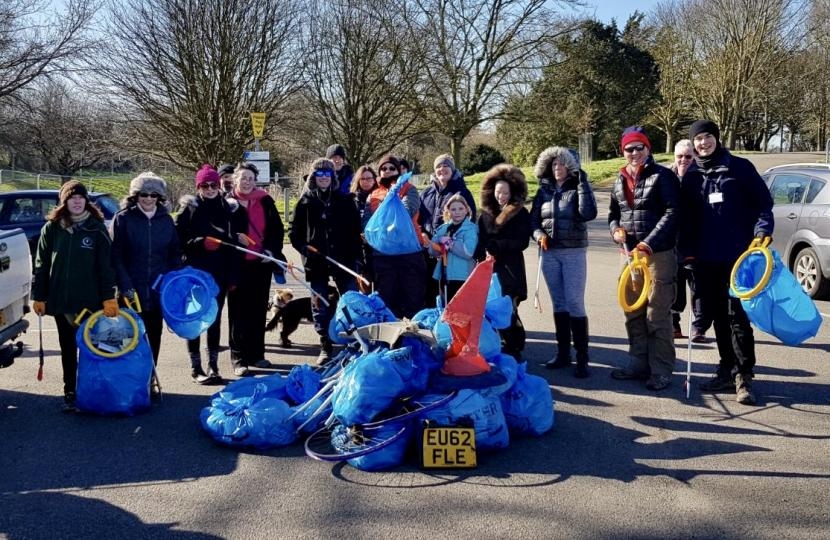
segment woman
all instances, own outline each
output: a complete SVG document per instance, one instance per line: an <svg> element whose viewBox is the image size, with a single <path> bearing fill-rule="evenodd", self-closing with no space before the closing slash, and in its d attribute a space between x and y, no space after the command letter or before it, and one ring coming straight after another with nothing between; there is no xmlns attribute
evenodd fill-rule
<svg viewBox="0 0 830 540"><path fill-rule="evenodd" d="M482 182L480 198L480 213L478 219L478 244L476 252L476 260L483 260L488 253L495 258L494 271L498 277L503 293L512 299L513 309L510 326L500 331L504 352L521 361L525 343L525 331L518 312L519 304L527 298L527 283L523 252L528 246L531 232L529 212L524 206L527 196L527 186L524 175L520 169L511 165L501 164L492 168L486 173Z"/></svg>
<svg viewBox="0 0 830 540"><path fill-rule="evenodd" d="M370 212L368 204L370 194L377 188L377 174L373 168L369 165L363 165L356 172L350 187L350 192L354 199L360 218L360 230L362 232L370 216ZM372 252L371 248L368 244L361 240L362 247L357 266L357 271L370 282L374 281L373 274L371 269L372 263ZM370 292L362 281L357 284L365 292Z"/></svg>
<svg viewBox="0 0 830 540"><path fill-rule="evenodd" d="M217 317L207 331L208 373L203 372L201 361L199 337L187 341L187 346L192 367L191 376L197 384L222 383L218 367L222 311L228 290L237 286L239 279L240 253L232 247L210 240L214 237L227 242L235 242L238 233L244 230L244 213L234 211L234 207L221 196L221 183L219 173L209 165L205 165L196 173L195 180L197 195L185 195L180 201L180 207L175 223L186 264L209 273L215 281L219 289L216 299L218 307Z"/></svg>
<svg viewBox="0 0 830 540"><path fill-rule="evenodd" d="M553 369L564 368L571 364L571 337L577 354L575 377L584 378L588 376L588 322L584 300L587 276L587 256L588 236L586 223L597 216L596 201L587 176L569 149L554 146L544 150L537 160L534 171L539 180L539 189L533 201L531 212L531 223L534 238L541 247L543 271L554 308L554 318L558 350L555 358L545 363L545 367Z"/></svg>
<svg viewBox="0 0 830 540"><path fill-rule="evenodd" d="M356 289L355 278L327 260L327 256L352 269L356 267L360 254L360 218L357 208L351 199L339 190L334 163L328 159L320 158L313 162L304 193L296 205L290 235L292 246L303 255L306 277L312 289L323 298L329 298L328 285L330 278L334 280L340 295ZM328 306L316 299L312 304L312 312L315 330L319 336L321 346L317 364L322 365L328 362L331 357L333 346L328 333L328 328L335 306Z"/></svg>
<svg viewBox="0 0 830 540"><path fill-rule="evenodd" d="M78 359L74 319L82 310L97 311L102 305L104 316L115 317L118 311L115 296L115 275L111 262L111 241L100 210L90 202L86 187L80 182L72 180L63 185L59 192L59 203L49 214L42 228L36 254L32 288L33 311L39 316L49 314L55 317L61 351L64 388L64 411L75 411L76 376Z"/></svg>
<svg viewBox="0 0 830 540"><path fill-rule="evenodd" d="M116 272L118 288L121 296L132 302L137 296L141 307L140 315L143 320L155 363L158 361L163 323L159 294L152 287L158 277L181 266L181 250L175 224L167 208L167 183L152 172L143 172L131 181L129 195L122 203L123 209L114 216L113 227L112 263Z"/></svg>
<svg viewBox="0 0 830 540"><path fill-rule="evenodd" d="M412 253L396 254L385 254L375 250L373 257L373 266L376 290L392 313L399 318L410 318L423 308L427 277L426 263L421 247ZM374 213L388 194L392 186L397 183L401 169L398 159L388 153L378 161L380 177L377 188L369 195L370 214ZM415 242L421 243L418 222L418 216L421 200L416 188L409 182L397 193L413 222L413 231L417 238Z"/></svg>
<svg viewBox="0 0 830 540"><path fill-rule="evenodd" d="M235 376L249 375L249 367L269 368L272 364L264 358L264 322L266 318L272 273L277 265L253 254L245 254L240 267L240 280L237 287L228 293L229 315L229 343ZM233 178L235 187L227 202L233 204L236 200L245 219L246 227L236 235L236 242L249 250L283 260L282 248L284 233L284 227L273 199L266 191L256 186L257 167L250 163L244 162L236 166Z"/></svg>
<svg viewBox="0 0 830 540"><path fill-rule="evenodd" d="M478 230L476 226L471 220L472 209L464 197L460 194L455 194L446 201L443 213L443 223L436 230L428 249L430 255L439 259L433 274L433 279L436 283L436 289L442 285L444 289L441 293L444 305L453 298L475 267L474 255L478 240Z"/></svg>

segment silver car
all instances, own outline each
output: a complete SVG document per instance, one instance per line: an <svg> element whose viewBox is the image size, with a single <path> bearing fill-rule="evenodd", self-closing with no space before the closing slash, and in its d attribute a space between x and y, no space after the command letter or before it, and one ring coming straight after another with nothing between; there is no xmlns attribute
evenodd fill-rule
<svg viewBox="0 0 830 540"><path fill-rule="evenodd" d="M770 190L774 203L773 210L775 222L773 247L781 254L783 260L807 293L814 298L826 296L830 291L830 185L830 164L813 163L776 166L765 171L762 175Z"/></svg>

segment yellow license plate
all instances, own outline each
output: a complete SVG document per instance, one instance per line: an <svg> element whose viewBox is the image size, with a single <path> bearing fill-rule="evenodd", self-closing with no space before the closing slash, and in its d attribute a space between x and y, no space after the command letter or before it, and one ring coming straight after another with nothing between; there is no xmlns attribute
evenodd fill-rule
<svg viewBox="0 0 830 540"><path fill-rule="evenodd" d="M477 466L474 428L466 427L425 427L423 431L422 458L422 467L427 468L473 468Z"/></svg>

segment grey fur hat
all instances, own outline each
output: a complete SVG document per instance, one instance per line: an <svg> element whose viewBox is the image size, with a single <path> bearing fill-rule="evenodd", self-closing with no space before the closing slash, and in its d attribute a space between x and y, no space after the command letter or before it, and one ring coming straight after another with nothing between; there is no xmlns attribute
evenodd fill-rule
<svg viewBox="0 0 830 540"><path fill-rule="evenodd" d="M569 149L564 147L554 146L546 149L541 152L534 167L534 175L539 179L545 178L552 179L553 175L552 166L554 161L558 159L560 163L564 165L571 175L579 170L579 165Z"/></svg>
<svg viewBox="0 0 830 540"><path fill-rule="evenodd" d="M167 198L167 185L164 179L152 172L149 171L143 172L130 181L130 196L135 196L140 192L157 193L163 198Z"/></svg>
<svg viewBox="0 0 830 540"><path fill-rule="evenodd" d="M310 168L307 179L306 186L307 189L313 189L317 188L314 178L315 171L320 170L332 170L332 180L331 189L334 191L338 190L339 184L334 163L329 158L318 158L313 161Z"/></svg>

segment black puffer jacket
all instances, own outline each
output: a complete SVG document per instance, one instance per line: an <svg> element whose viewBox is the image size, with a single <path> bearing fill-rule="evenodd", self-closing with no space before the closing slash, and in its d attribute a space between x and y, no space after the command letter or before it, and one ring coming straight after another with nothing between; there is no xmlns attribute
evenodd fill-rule
<svg viewBox="0 0 830 540"><path fill-rule="evenodd" d="M308 280L325 277L341 271L326 261L324 254L353 269L362 257L360 236L361 232L360 215L351 196L345 195L333 187L324 191L317 189L307 189L296 205L289 235L292 246L303 255ZM308 244L319 250L320 255L307 251Z"/></svg>
<svg viewBox="0 0 830 540"><path fill-rule="evenodd" d="M454 170L452 176L443 190L433 174L431 177L431 185L421 193L421 206L419 212L419 224L423 232L427 233L430 238L434 235L439 226L444 223L443 210L447 200L455 194L460 194L470 206L471 211L470 220L476 222L476 204L471 193L467 187L464 178L458 170Z"/></svg>
<svg viewBox="0 0 830 540"><path fill-rule="evenodd" d="M620 227L626 230L626 246L631 250L642 241L654 252L668 251L675 247L678 226L679 190L679 181L672 171L655 163L651 156L635 183L633 193L633 205L629 204L625 194L624 186L627 179L623 169L613 185L611 196L608 219L611 234Z"/></svg>
<svg viewBox="0 0 830 540"><path fill-rule="evenodd" d="M220 196L210 199L189 195L180 199L180 208L175 221L177 231L184 254L184 263L207 272L213 276L220 288L239 284L240 269L243 256L239 251L228 245L223 245L213 252L204 248L204 238L210 236L235 244L237 240L237 233L247 233L247 216L234 199L233 205Z"/></svg>
<svg viewBox="0 0 830 540"><path fill-rule="evenodd" d="M182 264L182 253L174 221L164 206L157 206L155 214L149 219L137 206L133 205L117 213L114 218L113 227L112 262L116 272L119 290L122 292L133 289L138 295L142 308L154 311L160 307L158 293L152 290L152 286L159 275L179 268Z"/></svg>
<svg viewBox="0 0 830 540"><path fill-rule="evenodd" d="M540 186L534 198L530 214L534 240L538 240L541 236L546 235L551 238L550 248L579 248L588 246L587 222L596 218L597 212L596 200L587 175L584 171L580 170L568 177L563 184L561 190L557 190L555 180L548 178L540 178Z"/></svg>

